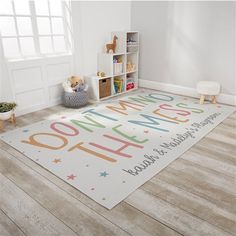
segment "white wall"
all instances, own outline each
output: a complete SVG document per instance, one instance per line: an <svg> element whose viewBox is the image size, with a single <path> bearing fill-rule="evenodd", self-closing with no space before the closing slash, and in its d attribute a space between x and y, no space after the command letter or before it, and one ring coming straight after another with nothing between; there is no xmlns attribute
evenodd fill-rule
<svg viewBox="0 0 236 236"><path fill-rule="evenodd" d="M48 107L56 105L61 103L62 93L62 82L72 74L73 63L73 59L72 55L59 55L61 56L51 57L37 58L30 60L26 60L12 61L7 63L7 67L9 72L9 77L6 77L4 81L6 85L6 83L11 81L12 86L11 90L13 93L12 99L6 99L10 101L14 100L18 105L16 111L16 115L21 115ZM9 95L9 92L4 86L4 91L6 90Z"/></svg>
<svg viewBox="0 0 236 236"><path fill-rule="evenodd" d="M131 3L126 1L127 2L112 1L108 2L98 1L92 2L88 1L72 1L72 19L74 31L75 67L75 72L81 74L88 75L86 74L96 73L97 67L97 53L102 52L105 48L105 44L110 41L110 32L118 30L129 30L131 23Z"/></svg>
<svg viewBox="0 0 236 236"><path fill-rule="evenodd" d="M75 57L74 70L75 73L88 75L96 72L97 62L97 53L104 51L104 46L110 39L110 32L118 30L127 30L131 29L140 31L141 35L140 76L142 79L181 86L188 88L195 88L196 82L205 79L219 81L222 85L223 89L223 93L236 95L236 2L154 2L126 1L120 2L116 1L102 2L72 1L72 16L74 31L74 53ZM0 91L0 98L10 99L10 89L6 72L2 77L1 70L5 68L0 68Z"/></svg>
<svg viewBox="0 0 236 236"><path fill-rule="evenodd" d="M0 43L0 102L9 101L14 101L11 87L10 82L8 76L8 72L3 53L3 50L1 42Z"/></svg>
<svg viewBox="0 0 236 236"><path fill-rule="evenodd" d="M177 85L190 88L195 88L197 80L214 80L220 82L223 88L222 92L228 94L236 95L236 2L143 2L132 2L131 7L131 28L140 31L141 35L141 44L140 75L141 79Z"/></svg>
<svg viewBox="0 0 236 236"><path fill-rule="evenodd" d="M3 72L3 64L2 49L0 44L0 102L2 101L3 97L3 75L4 77Z"/></svg>
<svg viewBox="0 0 236 236"><path fill-rule="evenodd" d="M63 71L64 68L62 63L59 68L55 68L54 72L60 80L51 82L50 79L54 79L55 76L48 73L42 64L46 64L42 61L36 66L43 70L42 71L43 78L38 79L42 82L35 93L34 99L28 99L26 91L16 91L20 82L21 85L21 80L29 79L30 76L15 74L13 76L14 66L18 67L18 63L8 64L8 69L4 63L2 52L0 46L0 101L10 101L14 100L19 104L18 109L18 114L23 114L35 110L44 108L46 100L47 105L59 103L53 97L60 97L60 94L55 89L51 92L50 88L63 79L73 73L83 74L87 75L96 72L97 64L97 53L102 52L104 44L110 41L110 35L111 31L120 30L125 30L130 29L131 14L131 6L130 2L96 2L76 1L72 1L72 22L74 29L74 66L73 70L67 68ZM33 84L27 83L24 87L26 90L35 89L34 87L39 85L37 83ZM24 72L29 74L27 71L28 66L24 66ZM37 61L29 61L28 64L37 63ZM13 81L12 89L9 81ZM61 85L57 85L58 89L61 89ZM11 76L13 78L9 78L8 71ZM57 61L56 57L54 63L55 65ZM38 97L35 95L38 90ZM63 78L59 76L60 72ZM18 84L14 83L18 80ZM67 73L65 76L64 72Z"/></svg>

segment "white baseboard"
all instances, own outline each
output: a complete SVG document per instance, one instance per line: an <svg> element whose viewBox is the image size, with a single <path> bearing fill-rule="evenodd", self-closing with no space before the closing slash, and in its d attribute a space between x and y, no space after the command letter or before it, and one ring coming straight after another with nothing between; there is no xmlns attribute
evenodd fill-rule
<svg viewBox="0 0 236 236"><path fill-rule="evenodd" d="M139 87L158 90L162 91L176 94L181 95L197 98L199 98L199 94L197 93L195 89L187 87L180 86L171 84L163 83L152 81L147 80L139 79ZM236 106L236 96L222 93L220 93L217 97L217 101L220 103Z"/></svg>
<svg viewBox="0 0 236 236"><path fill-rule="evenodd" d="M58 105L62 103L61 99L60 99L53 101L48 104L41 104L32 106L29 108L24 109L20 110L17 110L17 108L15 114L16 116L16 117L24 115L30 113L42 110L48 108Z"/></svg>

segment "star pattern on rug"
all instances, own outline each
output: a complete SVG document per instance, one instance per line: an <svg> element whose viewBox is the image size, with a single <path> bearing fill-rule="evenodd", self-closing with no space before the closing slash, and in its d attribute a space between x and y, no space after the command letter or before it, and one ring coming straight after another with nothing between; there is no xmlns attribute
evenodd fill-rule
<svg viewBox="0 0 236 236"><path fill-rule="evenodd" d="M109 175L105 170L104 172L100 172L100 177L107 177L105 176Z"/></svg>
<svg viewBox="0 0 236 236"><path fill-rule="evenodd" d="M73 180L78 176L76 176L72 174L68 176L67 175L67 180Z"/></svg>
<svg viewBox="0 0 236 236"><path fill-rule="evenodd" d="M130 188L137 189L138 185L136 185L137 181L131 181L132 177L121 171L123 167L123 171L130 167L131 163L133 168L137 165L143 166L141 160L135 157L141 152L133 147L126 153L131 155L135 158L127 159L123 162L117 162L118 165L111 169L107 162L97 158L101 164L94 162L92 158L82 150L77 150L77 153L73 152L68 152L68 146L58 151L46 150L36 145L30 145L21 142L22 136L26 141L32 139L33 135L48 131L53 124L56 128L57 123L65 123L61 131L67 130L66 126L74 128L69 113L65 120L60 120L61 115L57 116L56 124L54 119L45 120L45 122L35 124L35 126L31 126L19 129L16 133L3 135L4 139L21 153L27 155L28 158L54 174L59 178L74 186L77 190L82 190L87 196L91 196L97 202L105 206L113 206L130 192ZM117 124L123 125L131 135L140 135L143 137L147 137L150 141L142 145L144 153L148 153L156 147L156 142L167 142L169 138L173 137L177 130L174 125L169 125L163 122L163 128L167 128L170 133L158 132L154 131L155 127L145 127L145 122L142 126L137 123L141 114L153 115L153 110L155 110L158 103L150 104L139 112L135 111L128 113L131 117L128 119L133 119L133 123L128 125L128 120L121 117L121 120L117 118ZM198 129L193 129L191 124L195 121L200 122L210 115L216 113L223 114L216 119L223 120L228 114L227 106L216 104L200 105L198 100L194 100L190 98L186 101L183 97L176 100L184 103L188 106L196 107L205 111L195 116L194 111L190 117L189 122L181 127L180 133L189 131L196 131L196 138L202 136ZM113 135L113 125L107 125L111 123L105 123L108 127L102 132L94 132L92 136L86 135L86 132L81 132L80 134L86 148L92 142L101 143L105 147L113 146L112 138L108 143L105 134ZM150 174L155 173L160 170L154 166L149 168L152 170L141 173L146 179L142 178L140 182L150 178ZM116 196L112 195L112 187L115 183L122 194ZM71 145L78 142L77 137L72 135L72 137L67 137ZM49 139L42 135L38 138L45 144L50 145ZM156 162L158 165L163 162L163 166L169 165L163 161L165 160L157 155ZM107 103L103 103L101 108L99 103L99 108L94 110L102 113L102 112ZM169 156L175 160L179 155L177 151L177 156L174 152ZM88 115L85 111L89 108L85 108L83 112L92 118L96 113ZM52 147L60 144L52 139ZM105 155L113 157L114 152L108 154L105 148ZM213 125L209 124L209 129L212 130L217 123ZM167 104L174 105L174 103L166 101ZM65 161L65 153L68 158ZM114 142L114 149L117 146ZM104 185L107 186L104 192ZM118 159L115 154L114 159ZM188 140L185 145L188 146ZM104 136L104 140L100 139Z"/></svg>
<svg viewBox="0 0 236 236"><path fill-rule="evenodd" d="M55 158L52 162L56 164L61 162L61 159L57 158L59 159Z"/></svg>

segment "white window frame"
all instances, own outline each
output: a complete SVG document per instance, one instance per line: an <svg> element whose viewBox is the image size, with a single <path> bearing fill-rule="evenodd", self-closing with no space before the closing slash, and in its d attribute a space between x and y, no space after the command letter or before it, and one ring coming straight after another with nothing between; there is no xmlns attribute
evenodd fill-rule
<svg viewBox="0 0 236 236"><path fill-rule="evenodd" d="M62 7L62 16L52 15L50 7L50 0L47 0L48 7L49 13L48 15L40 15L36 14L35 3L33 0L29 0L29 8L30 14L16 14L14 1L11 1L13 13L11 14L0 14L0 17L12 17L15 25L16 35L8 36L4 36L0 34L0 43L2 43L2 39L7 38L13 38L17 39L17 43L19 51L20 57L7 57L4 55L8 60L22 59L26 59L33 58L62 55L71 55L72 45L70 45L68 37L69 37L69 32L72 36L71 19L67 20L66 17L65 11L69 11L69 16L71 17L70 1L61 1ZM32 31L32 35L20 35L17 22L17 17L27 17L31 19ZM28 37L33 38L35 49L35 54L28 56L23 55L21 46L20 42L20 38L26 38ZM48 19L50 23L50 28L51 34L39 34L38 29L37 21L37 17L44 17ZM40 37L50 37L51 39L53 53L42 53L40 49L40 45L39 40ZM63 34L53 34L52 27L52 18L58 18L62 19L63 25ZM56 52L55 50L53 37L55 36L64 37L65 45L65 52Z"/></svg>

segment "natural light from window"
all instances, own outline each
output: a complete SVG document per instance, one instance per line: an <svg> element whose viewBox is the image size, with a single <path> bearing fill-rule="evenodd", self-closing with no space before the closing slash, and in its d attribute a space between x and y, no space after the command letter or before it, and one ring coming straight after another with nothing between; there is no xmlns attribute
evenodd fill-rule
<svg viewBox="0 0 236 236"><path fill-rule="evenodd" d="M71 12L70 1L52 0L36 0L32 1L26 0L4 0L0 2L0 42L2 45L5 57L9 59L22 58L37 57L49 55L56 55L71 52L72 45L71 38L72 31L71 26Z"/></svg>

